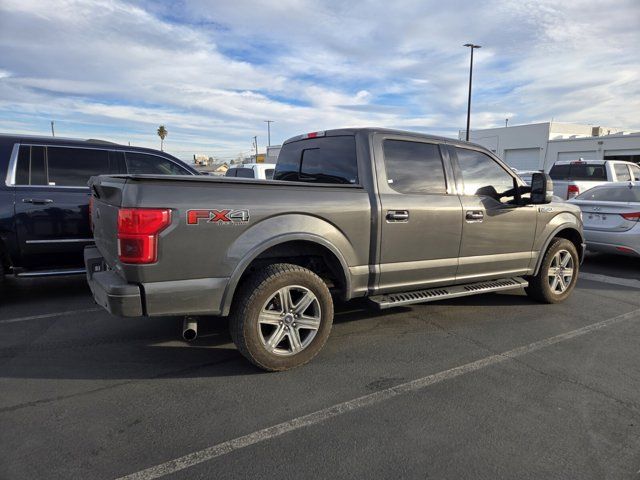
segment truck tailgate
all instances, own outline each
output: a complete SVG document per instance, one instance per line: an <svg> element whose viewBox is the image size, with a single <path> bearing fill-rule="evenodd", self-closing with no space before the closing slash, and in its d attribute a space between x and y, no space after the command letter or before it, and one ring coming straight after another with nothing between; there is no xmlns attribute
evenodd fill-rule
<svg viewBox="0 0 640 480"><path fill-rule="evenodd" d="M95 243L103 256L107 264L112 267L117 263L118 257L117 233L118 211L122 202L123 190L126 184L126 179L98 176L100 177L92 177L89 182L92 193L91 221Z"/></svg>

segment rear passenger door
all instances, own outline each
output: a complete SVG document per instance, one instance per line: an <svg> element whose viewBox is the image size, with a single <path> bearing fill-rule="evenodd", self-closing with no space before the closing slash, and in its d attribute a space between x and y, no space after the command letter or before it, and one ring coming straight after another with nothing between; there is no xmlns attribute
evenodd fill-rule
<svg viewBox="0 0 640 480"><path fill-rule="evenodd" d="M453 176L446 150L442 151L438 143L418 139L414 140L390 135L376 135L374 140L375 156L381 212L381 233L379 257L379 277L377 292L403 291L449 283L455 279L457 268L462 226L462 207L459 198L453 189Z"/></svg>
<svg viewBox="0 0 640 480"><path fill-rule="evenodd" d="M16 228L21 254L21 267L33 270L43 269L81 267L83 247L93 241L89 225L88 205L89 191L87 180L94 175L124 172L124 160L115 152L100 149L47 145L30 145L22 144L19 149L15 178L15 198Z"/></svg>

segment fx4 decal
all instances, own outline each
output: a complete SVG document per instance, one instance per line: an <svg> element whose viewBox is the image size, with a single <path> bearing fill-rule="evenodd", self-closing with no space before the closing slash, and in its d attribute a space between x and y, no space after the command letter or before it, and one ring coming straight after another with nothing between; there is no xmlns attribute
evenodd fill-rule
<svg viewBox="0 0 640 480"><path fill-rule="evenodd" d="M244 224L249 222L249 210L219 209L195 209L187 211L187 225L197 225L203 223L212 223L222 225Z"/></svg>

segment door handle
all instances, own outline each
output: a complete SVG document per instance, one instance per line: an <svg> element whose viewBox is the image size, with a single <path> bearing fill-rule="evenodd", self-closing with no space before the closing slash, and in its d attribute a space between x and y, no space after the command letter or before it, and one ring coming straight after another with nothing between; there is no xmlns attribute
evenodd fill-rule
<svg viewBox="0 0 640 480"><path fill-rule="evenodd" d="M475 211L467 211L465 217L467 221L472 222L482 222L482 221L484 217L484 213L483 212L478 210L473 210Z"/></svg>
<svg viewBox="0 0 640 480"><path fill-rule="evenodd" d="M386 217L387 221L396 222L407 222L409 219L409 212L406 210L391 210L387 212Z"/></svg>
<svg viewBox="0 0 640 480"><path fill-rule="evenodd" d="M55 201L51 199L26 198L23 198L22 201L24 203L41 204L45 204L52 203Z"/></svg>

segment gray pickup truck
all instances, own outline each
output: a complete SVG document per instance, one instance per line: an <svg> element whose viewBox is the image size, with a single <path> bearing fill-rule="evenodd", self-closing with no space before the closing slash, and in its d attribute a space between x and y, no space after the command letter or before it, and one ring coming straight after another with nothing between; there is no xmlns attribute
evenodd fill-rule
<svg viewBox="0 0 640 480"><path fill-rule="evenodd" d="M93 194L91 212L96 246L84 250L88 280L96 302L114 314L123 316L202 315L230 316L231 335L241 353L259 367L269 371L284 370L306 363L318 353L330 334L333 316L333 298L344 300L367 296L375 307L384 308L488 292L524 288L532 299L552 304L568 298L575 284L584 249L580 209L567 203L551 203L552 182L545 173L535 173L530 188L490 151L469 143L415 133L369 128L316 132L290 139L282 146L273 181L187 176L117 175L92 177L89 184ZM185 329L195 336L196 321L188 320Z"/></svg>

